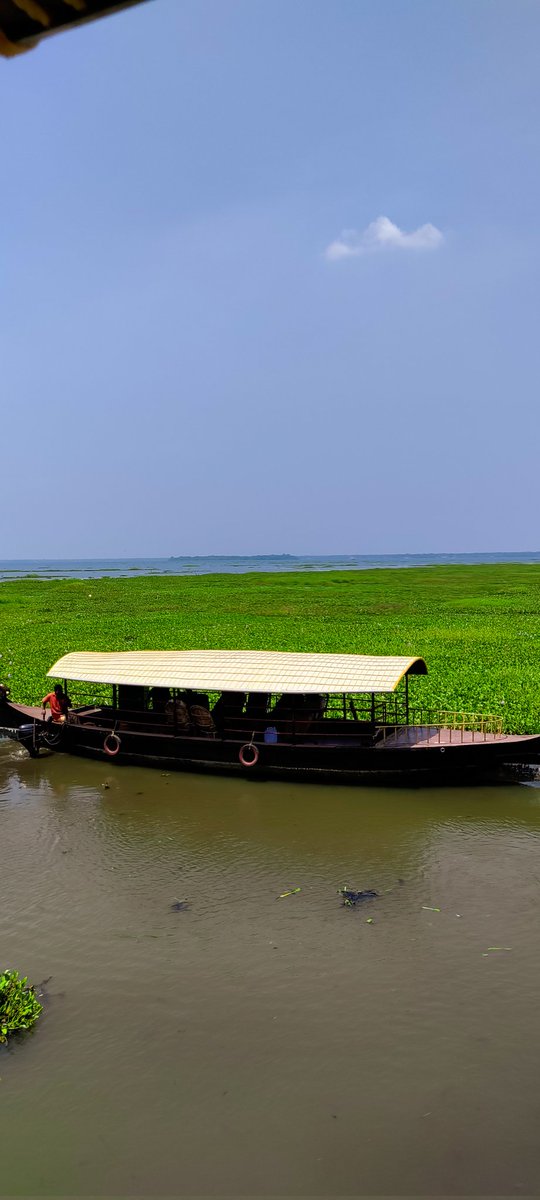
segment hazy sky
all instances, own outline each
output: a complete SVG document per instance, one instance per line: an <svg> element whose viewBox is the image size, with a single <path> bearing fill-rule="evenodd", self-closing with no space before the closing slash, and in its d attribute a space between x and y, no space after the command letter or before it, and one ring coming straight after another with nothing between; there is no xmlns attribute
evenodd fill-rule
<svg viewBox="0 0 540 1200"><path fill-rule="evenodd" d="M540 187L540 5L532 0L153 0L130 11L48 40L30 54L0 64L1 111L0 334L3 517L0 557L242 553L349 553L534 549L539 547Z"/></svg>

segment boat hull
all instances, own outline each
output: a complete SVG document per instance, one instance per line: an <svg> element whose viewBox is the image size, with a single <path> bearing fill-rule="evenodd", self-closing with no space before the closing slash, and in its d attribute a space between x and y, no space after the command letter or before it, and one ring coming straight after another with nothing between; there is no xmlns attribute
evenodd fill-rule
<svg viewBox="0 0 540 1200"><path fill-rule="evenodd" d="M247 765L240 761L241 742L214 737L198 737L137 731L124 728L118 731L118 741L107 739L112 726L70 723L55 727L49 722L28 723L28 717L15 734L31 753L35 752L37 727L44 749L92 758L116 766L147 766L169 771L177 770L245 775L257 779L301 779L363 784L377 783L411 785L508 781L514 765L540 763L540 735L455 743L388 746L380 742L370 745L325 741L290 744L281 741L274 744L256 743L255 763Z"/></svg>
<svg viewBox="0 0 540 1200"><path fill-rule="evenodd" d="M12 729L16 729L34 720L41 721L43 708L17 704L8 700L0 700L0 733L8 731Z"/></svg>

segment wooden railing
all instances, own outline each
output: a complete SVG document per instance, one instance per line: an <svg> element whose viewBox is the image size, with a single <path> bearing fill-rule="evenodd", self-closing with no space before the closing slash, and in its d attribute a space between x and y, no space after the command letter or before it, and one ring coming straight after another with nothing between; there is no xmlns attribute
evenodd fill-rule
<svg viewBox="0 0 540 1200"><path fill-rule="evenodd" d="M409 724L390 724L382 727L382 737L378 740L383 742L391 736L399 736L400 741L406 744L418 741L418 731L423 730L430 735L430 740L443 741L447 744L458 743L465 741L483 741L502 736L503 731L502 720L500 716L452 711L440 711L428 709L416 709L409 712Z"/></svg>
<svg viewBox="0 0 540 1200"><path fill-rule="evenodd" d="M501 736L503 731L501 716L428 709L410 709L408 724L404 714L378 710L373 715L369 708L356 709L353 716L350 709L340 713L337 706L314 718L302 713L276 717L271 712L255 721L244 713L235 719L227 718L214 731L197 728L196 724L184 732L190 736L215 736L227 740L264 742L266 730L276 728L279 743L292 743L332 738L349 741L371 741L375 732L378 744L398 735L402 744L418 742L418 730L429 733L430 739L448 742L478 741ZM181 734L174 721L161 713L120 710L98 705L70 713L69 721L83 725L88 722L106 728L128 727L135 732L165 735Z"/></svg>

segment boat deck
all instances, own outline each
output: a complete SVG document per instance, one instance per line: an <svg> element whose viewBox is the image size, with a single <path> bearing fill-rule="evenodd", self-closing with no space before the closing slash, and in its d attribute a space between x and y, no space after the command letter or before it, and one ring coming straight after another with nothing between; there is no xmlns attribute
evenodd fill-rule
<svg viewBox="0 0 540 1200"><path fill-rule="evenodd" d="M376 745L376 749L388 749L405 747L416 748L437 746L468 745L484 743L491 744L509 744L536 739L538 735L515 735L437 726L427 725L418 726L401 727L380 740Z"/></svg>
<svg viewBox="0 0 540 1200"><path fill-rule="evenodd" d="M29 721L42 719L43 710L41 706L29 706L16 703L9 701L5 709L6 714L12 713L25 718Z"/></svg>

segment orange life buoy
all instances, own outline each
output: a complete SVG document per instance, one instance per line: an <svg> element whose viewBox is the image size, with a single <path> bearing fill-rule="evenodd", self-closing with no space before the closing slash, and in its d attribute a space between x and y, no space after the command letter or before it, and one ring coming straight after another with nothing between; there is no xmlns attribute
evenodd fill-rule
<svg viewBox="0 0 540 1200"><path fill-rule="evenodd" d="M108 756L112 757L117 755L121 746L121 740L117 734L111 731L105 738L103 746L105 752Z"/></svg>
<svg viewBox="0 0 540 1200"><path fill-rule="evenodd" d="M242 766L247 767L252 767L257 764L259 757L259 751L256 745L251 742L242 746L239 753L239 760ZM250 757L246 757L246 751L249 756Z"/></svg>

